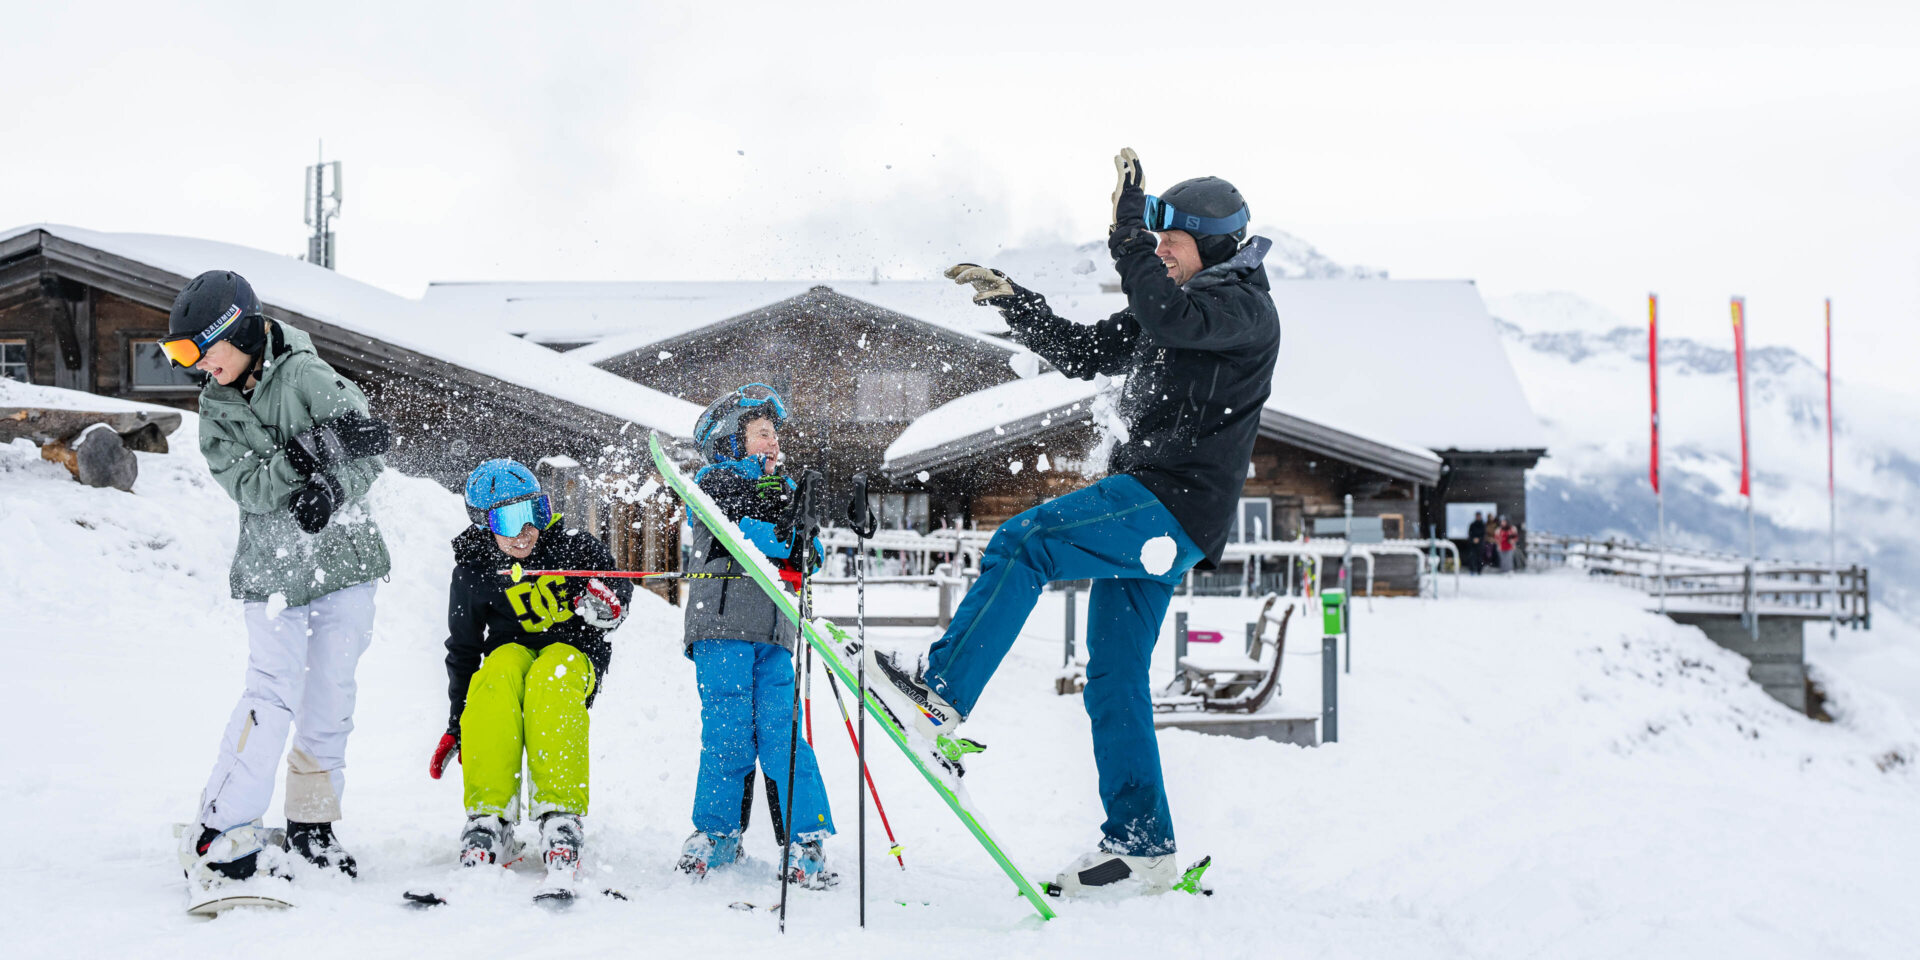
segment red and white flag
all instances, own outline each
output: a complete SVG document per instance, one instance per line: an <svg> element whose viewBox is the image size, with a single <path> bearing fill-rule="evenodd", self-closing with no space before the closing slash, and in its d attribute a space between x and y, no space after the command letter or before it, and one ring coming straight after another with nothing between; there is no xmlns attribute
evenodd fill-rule
<svg viewBox="0 0 1920 960"><path fill-rule="evenodd" d="M1731 303L1739 400L1741 468L1739 494L1751 498L1751 474L1749 457L1747 367L1745 359L1744 299L1739 297L1733 297Z"/></svg>
<svg viewBox="0 0 1920 960"><path fill-rule="evenodd" d="M1659 384L1657 356L1657 297L1649 293L1649 339L1648 343L1650 382L1650 480L1653 491L1657 494L1660 489L1660 451Z"/></svg>

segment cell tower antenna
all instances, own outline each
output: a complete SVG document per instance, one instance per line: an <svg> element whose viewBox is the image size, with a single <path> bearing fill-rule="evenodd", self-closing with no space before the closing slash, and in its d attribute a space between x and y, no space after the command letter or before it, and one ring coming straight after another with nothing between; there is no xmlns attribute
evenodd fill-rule
<svg viewBox="0 0 1920 960"><path fill-rule="evenodd" d="M339 215L342 203L341 161L324 161L324 142L319 140L316 164L306 167L304 222L313 229L305 259L328 269L336 269L335 233L331 228L331 220Z"/></svg>

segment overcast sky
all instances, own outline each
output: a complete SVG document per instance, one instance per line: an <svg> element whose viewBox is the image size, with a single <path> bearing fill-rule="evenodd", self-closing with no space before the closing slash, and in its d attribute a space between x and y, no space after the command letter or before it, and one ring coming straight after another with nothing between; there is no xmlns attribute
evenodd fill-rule
<svg viewBox="0 0 1920 960"><path fill-rule="evenodd" d="M1249 199L1257 222L1292 231L1340 261L1386 267L1395 277L1473 277L1489 297L1534 290L1572 290L1640 324L1647 291L1659 291L1667 330L1725 344L1729 294L1745 294L1756 342L1791 344L1818 358L1820 298L1835 298L1839 372L1918 395L1920 351L1920 3L1596 2L1571 15L1552 3L964 3L444 4L385 2L253 3L13 4L0 39L9 96L0 120L0 228L46 220L98 229L195 235L297 254L304 249L300 179L320 140L345 166L346 205L338 226L341 272L414 296L431 280L915 277L1033 239L1102 237L1117 147L1138 149L1152 190L1200 173L1229 177Z"/></svg>

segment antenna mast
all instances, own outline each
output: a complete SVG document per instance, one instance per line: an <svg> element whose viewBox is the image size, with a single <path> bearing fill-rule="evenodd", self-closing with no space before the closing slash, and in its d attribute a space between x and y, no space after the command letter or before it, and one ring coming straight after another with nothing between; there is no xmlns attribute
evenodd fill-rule
<svg viewBox="0 0 1920 960"><path fill-rule="evenodd" d="M342 201L341 166L340 161L324 162L324 146L321 140L317 154L317 163L306 167L305 184L305 223L313 229L305 259L328 269L336 269L335 234L330 226L331 220L339 215Z"/></svg>

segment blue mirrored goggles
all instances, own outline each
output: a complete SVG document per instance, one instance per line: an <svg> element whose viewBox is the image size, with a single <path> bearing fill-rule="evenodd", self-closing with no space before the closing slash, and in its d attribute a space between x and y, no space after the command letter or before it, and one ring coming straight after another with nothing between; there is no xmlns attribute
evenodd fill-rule
<svg viewBox="0 0 1920 960"><path fill-rule="evenodd" d="M1197 236L1220 235L1233 235L1246 228L1250 219L1249 209L1244 205L1232 215L1221 218L1203 217L1181 211L1156 196L1148 195L1145 199L1145 221L1147 229L1157 232L1169 230L1180 230Z"/></svg>
<svg viewBox="0 0 1920 960"><path fill-rule="evenodd" d="M544 530L552 521L550 501L545 493L537 493L516 500L503 503L484 509L468 506L468 513L474 524L501 536L512 537L518 536L526 525L531 524L538 530Z"/></svg>
<svg viewBox="0 0 1920 960"><path fill-rule="evenodd" d="M742 387L737 391L739 404L744 407L756 407L765 404L770 404L777 419L784 421L788 418L787 409L782 399L776 390L767 384L753 383Z"/></svg>

